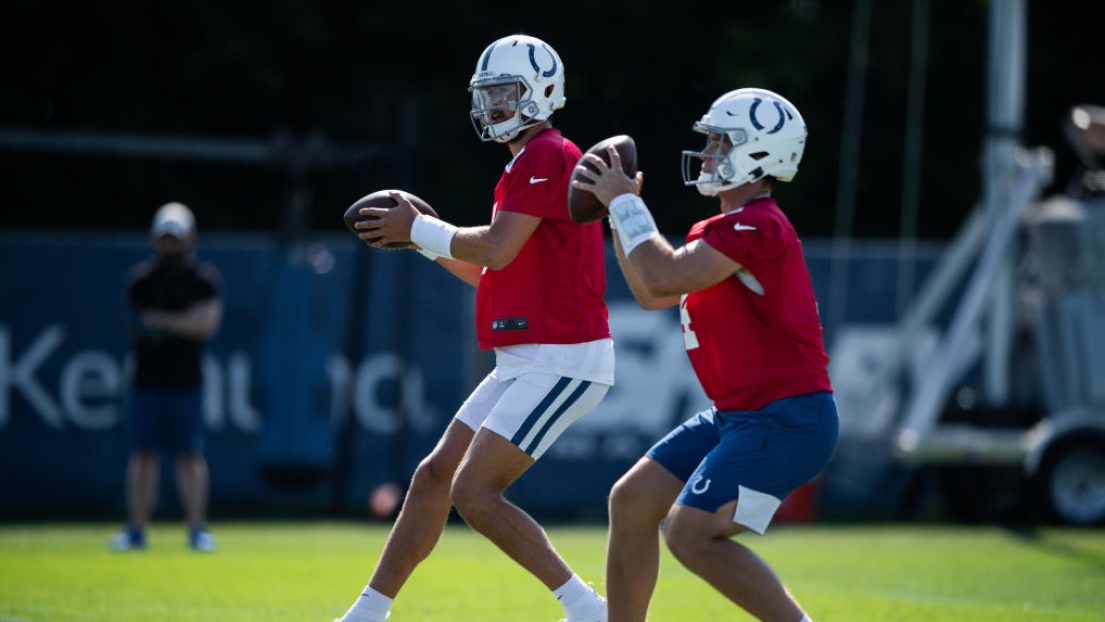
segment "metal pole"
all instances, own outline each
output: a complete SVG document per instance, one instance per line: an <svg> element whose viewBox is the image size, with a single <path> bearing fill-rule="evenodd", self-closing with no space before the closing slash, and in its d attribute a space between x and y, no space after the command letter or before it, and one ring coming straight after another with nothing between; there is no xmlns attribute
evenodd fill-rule
<svg viewBox="0 0 1105 622"><path fill-rule="evenodd" d="M915 0L913 4L909 93L906 121L907 125L904 156L901 228L901 241L899 245L897 306L896 318L902 317L910 301L914 287L918 222L918 209L923 129L925 82L926 73L929 7L929 0Z"/></svg>
<svg viewBox="0 0 1105 622"><path fill-rule="evenodd" d="M984 147L984 184L988 218L992 226L996 226L1003 212L1011 209L1011 203L1018 198L1012 195L1017 169L1015 160L1023 128L1026 4L1024 0L1003 0L992 2L989 38L988 130ZM1008 402L1010 390L1009 370L1014 332L1014 266L1017 249L1010 245L994 273L987 323L983 364L984 396L987 404L996 407L1004 406Z"/></svg>
<svg viewBox="0 0 1105 622"><path fill-rule="evenodd" d="M836 205L836 220L832 250L828 311L825 323L826 329L835 331L843 321L847 311L846 304L848 297L848 278L853 230L855 193L863 112L863 90L867 67L867 56L871 14L871 0L856 0L852 22L849 73L845 104Z"/></svg>

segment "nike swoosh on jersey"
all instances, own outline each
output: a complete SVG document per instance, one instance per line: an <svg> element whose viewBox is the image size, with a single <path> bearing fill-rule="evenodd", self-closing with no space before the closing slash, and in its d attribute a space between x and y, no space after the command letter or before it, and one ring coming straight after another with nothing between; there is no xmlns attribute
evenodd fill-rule
<svg viewBox="0 0 1105 622"><path fill-rule="evenodd" d="M744 225L739 222L735 223L733 228L737 231L746 230L756 230L757 228L753 226L748 225Z"/></svg>
<svg viewBox="0 0 1105 622"><path fill-rule="evenodd" d="M535 176L531 176L530 180L529 181L530 184L534 184L546 181L549 179L547 178L536 178Z"/></svg>

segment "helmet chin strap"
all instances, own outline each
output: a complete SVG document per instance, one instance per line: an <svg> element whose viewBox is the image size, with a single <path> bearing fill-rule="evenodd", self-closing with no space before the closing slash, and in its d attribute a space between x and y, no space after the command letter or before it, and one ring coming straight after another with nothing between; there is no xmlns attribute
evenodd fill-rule
<svg viewBox="0 0 1105 622"><path fill-rule="evenodd" d="M494 139L495 142L503 144L509 143L517 137L521 132L523 128L517 128L505 134L495 136Z"/></svg>
<svg viewBox="0 0 1105 622"><path fill-rule="evenodd" d="M700 183L695 186L701 195L709 197L714 197L719 193L721 189L717 183L713 182L706 183Z"/></svg>
<svg viewBox="0 0 1105 622"><path fill-rule="evenodd" d="M730 189L736 186L730 182L728 182L723 179L719 179L717 175L712 173L700 173L696 187L703 196L713 197L718 195L721 191Z"/></svg>
<svg viewBox="0 0 1105 622"><path fill-rule="evenodd" d="M510 143L521 135L528 128L541 122L542 121L527 115L529 118L523 119L520 125L513 129L508 131L504 134L495 136L494 140L499 143Z"/></svg>

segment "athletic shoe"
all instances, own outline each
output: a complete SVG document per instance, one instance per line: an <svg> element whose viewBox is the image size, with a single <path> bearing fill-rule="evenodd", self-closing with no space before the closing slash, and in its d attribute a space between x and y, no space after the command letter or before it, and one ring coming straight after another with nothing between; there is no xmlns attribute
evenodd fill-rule
<svg viewBox="0 0 1105 622"><path fill-rule="evenodd" d="M109 541L110 548L115 551L142 550L146 549L146 541L144 532L139 530L123 529L112 536Z"/></svg>
<svg viewBox="0 0 1105 622"><path fill-rule="evenodd" d="M607 622L607 603L606 599L595 592L592 584L592 594L600 610L584 617L576 618L570 618L559 621L561 622Z"/></svg>
<svg viewBox="0 0 1105 622"><path fill-rule="evenodd" d="M216 551L217 547L216 541L213 535L205 529L200 529L190 533L189 538L189 545L193 550L201 552L212 552Z"/></svg>
<svg viewBox="0 0 1105 622"><path fill-rule="evenodd" d="M390 610L385 616L385 620L390 617ZM342 620L340 619L336 619L332 622L342 622Z"/></svg>
<svg viewBox="0 0 1105 622"><path fill-rule="evenodd" d="M562 620L559 622L607 622L607 614L605 610L595 615L582 618L578 618Z"/></svg>

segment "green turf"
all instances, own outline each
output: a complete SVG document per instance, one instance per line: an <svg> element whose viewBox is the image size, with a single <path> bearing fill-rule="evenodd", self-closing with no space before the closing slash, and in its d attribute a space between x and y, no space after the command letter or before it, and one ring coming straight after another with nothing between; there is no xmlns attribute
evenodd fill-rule
<svg viewBox="0 0 1105 622"><path fill-rule="evenodd" d="M183 526L159 523L150 534L150 550L136 553L111 553L105 547L114 526L77 524L0 525L0 622L286 622L328 622L342 614L367 580L386 533L384 525L350 522L238 523L214 524L221 550L213 554L194 553L185 548ZM794 593L819 622L1105 621L1105 530L1048 529L1016 533L996 528L865 525L861 526L777 526L765 536L741 537L774 566ZM491 545L462 525L451 525L434 555L415 574L392 609L394 622L556 622L563 613L547 592ZM666 552L650 616L652 622L685 622L750 619L682 568ZM603 589L604 529L553 527L548 530L558 549L582 576Z"/></svg>

